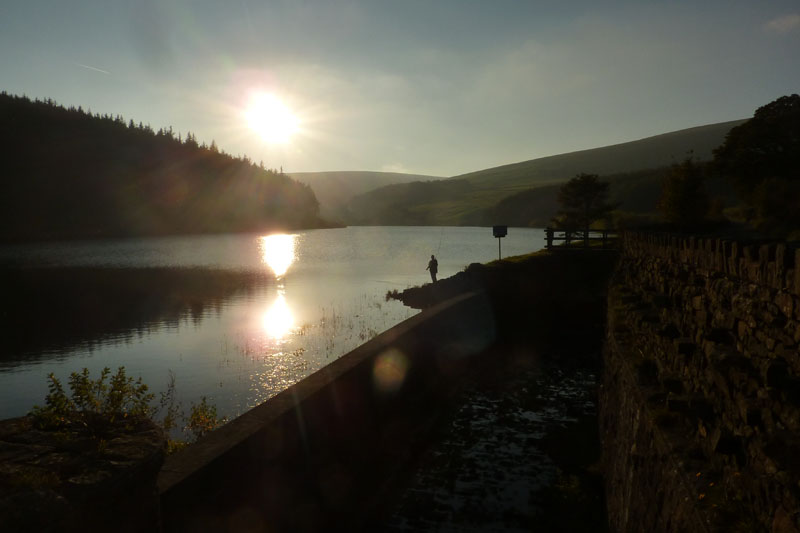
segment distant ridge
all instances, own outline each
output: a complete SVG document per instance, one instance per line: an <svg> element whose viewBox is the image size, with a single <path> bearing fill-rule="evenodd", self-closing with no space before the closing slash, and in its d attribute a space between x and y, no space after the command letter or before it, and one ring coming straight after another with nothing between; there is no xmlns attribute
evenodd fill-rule
<svg viewBox="0 0 800 533"><path fill-rule="evenodd" d="M354 196L391 184L404 183L419 181L439 180L444 178L437 176L388 172L364 171L328 171L326 172L299 172L287 174L292 178L311 187L320 203L320 209L322 217L341 218L345 215L342 211L344 207Z"/></svg>
<svg viewBox="0 0 800 533"><path fill-rule="evenodd" d="M450 179L465 179L477 186L490 183L494 187L527 188L539 182L568 179L581 172L604 174L631 172L643 169L661 167L684 159L690 153L696 160L711 160L712 150L721 144L730 130L748 119L740 119L679 130L633 141L539 158L500 166L455 176Z"/></svg>
<svg viewBox="0 0 800 533"><path fill-rule="evenodd" d="M713 149L722 144L729 131L747 119L731 121L689 128L624 143L539 158L468 173L436 181L418 181L402 184L393 184L355 196L348 205L346 222L352 224L403 225L485 225L491 223L487 218L502 217L503 200L521 192L561 183L582 172L599 174L603 176L629 174L648 176L648 181L658 180L657 170L690 156L702 161L711 159ZM628 177L626 187L631 188L632 177Z"/></svg>

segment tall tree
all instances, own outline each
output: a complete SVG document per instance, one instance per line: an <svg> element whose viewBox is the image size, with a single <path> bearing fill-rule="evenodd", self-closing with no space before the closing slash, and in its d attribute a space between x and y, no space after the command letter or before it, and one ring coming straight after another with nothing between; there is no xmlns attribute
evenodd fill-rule
<svg viewBox="0 0 800 533"><path fill-rule="evenodd" d="M800 223L800 95L792 93L757 109L752 119L732 129L721 146L714 151L714 168L735 185L743 201L754 209L756 225L765 228L797 229Z"/></svg>
<svg viewBox="0 0 800 533"><path fill-rule="evenodd" d="M697 228L705 222L710 206L709 198L704 185L705 173L705 166L696 162L690 157L678 164L672 166L663 181L658 207L665 219L672 224L684 230Z"/></svg>
<svg viewBox="0 0 800 533"><path fill-rule="evenodd" d="M563 185L560 189L558 195L558 201L561 207L554 221L561 227L571 231L582 229L588 232L592 223L608 216L615 206L607 202L610 183L600 181L598 175L594 174L581 173Z"/></svg>
<svg viewBox="0 0 800 533"><path fill-rule="evenodd" d="M800 165L800 95L794 94L790 96L785 96L757 109L752 119L732 129L727 135L724 143L714 151L714 161L715 167L734 182L748 200L757 186L764 181L771 178L794 180L800 180L798 172Z"/></svg>

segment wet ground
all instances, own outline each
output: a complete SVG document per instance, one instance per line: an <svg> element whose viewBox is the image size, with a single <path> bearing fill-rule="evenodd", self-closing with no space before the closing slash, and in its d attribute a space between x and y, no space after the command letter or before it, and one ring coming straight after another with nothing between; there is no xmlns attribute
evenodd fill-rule
<svg viewBox="0 0 800 533"><path fill-rule="evenodd" d="M476 373L459 393L453 411L402 490L383 530L389 532L414 531L468 532L473 531L606 531L606 521L601 478L599 471L600 448L597 434L596 371L590 365L560 364L556 361L541 362L518 348L506 348L519 354L497 354L509 362L498 369ZM586 354L589 359L596 360L597 354Z"/></svg>

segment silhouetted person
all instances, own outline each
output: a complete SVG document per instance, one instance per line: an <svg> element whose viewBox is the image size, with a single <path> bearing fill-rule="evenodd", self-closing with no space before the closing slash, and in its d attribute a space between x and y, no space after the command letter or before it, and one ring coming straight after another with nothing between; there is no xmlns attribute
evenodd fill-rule
<svg viewBox="0 0 800 533"><path fill-rule="evenodd" d="M430 271L432 282L436 282L437 280L436 278L438 270L438 262L433 254L431 258L426 269Z"/></svg>

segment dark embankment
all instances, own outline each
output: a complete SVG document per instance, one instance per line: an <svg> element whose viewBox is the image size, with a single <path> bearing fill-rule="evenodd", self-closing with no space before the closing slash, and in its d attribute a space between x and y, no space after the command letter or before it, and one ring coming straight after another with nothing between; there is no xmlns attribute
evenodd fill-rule
<svg viewBox="0 0 800 533"><path fill-rule="evenodd" d="M465 290L481 290L491 302L496 334L495 341L461 381L461 389L406 484L398 492L394 506L382 526L385 531L437 530L444 531L517 530L554 531L606 531L606 518L603 482L599 465L601 457L597 411L597 390L605 316L606 287L616 259L615 251L564 251L556 253L544 252L483 265L474 264L458 275L395 295L416 306L425 307Z"/></svg>
<svg viewBox="0 0 800 533"><path fill-rule="evenodd" d="M555 348L565 353L572 351L569 347L583 342L595 344L601 341L605 322L605 308L602 302L605 297L607 283L617 257L616 252L608 250L560 250L556 252L544 251L485 264L472 263L463 272L437 282L392 293L386 296L399 299L411 307L423 309L468 290L484 290L492 302L498 326L498 338L504 340L526 339L535 344L541 352Z"/></svg>
<svg viewBox="0 0 800 533"><path fill-rule="evenodd" d="M46 357L43 352L51 354L80 345L90 347L95 341L112 339L127 340L141 332L163 324L176 324L186 316L199 323L209 311L219 308L224 301L236 295L250 291L269 281L263 274L195 268L143 268L139 269L66 267L62 268L0 268L0 289L3 295L0 329L4 342L0 350L0 365L32 357Z"/></svg>

